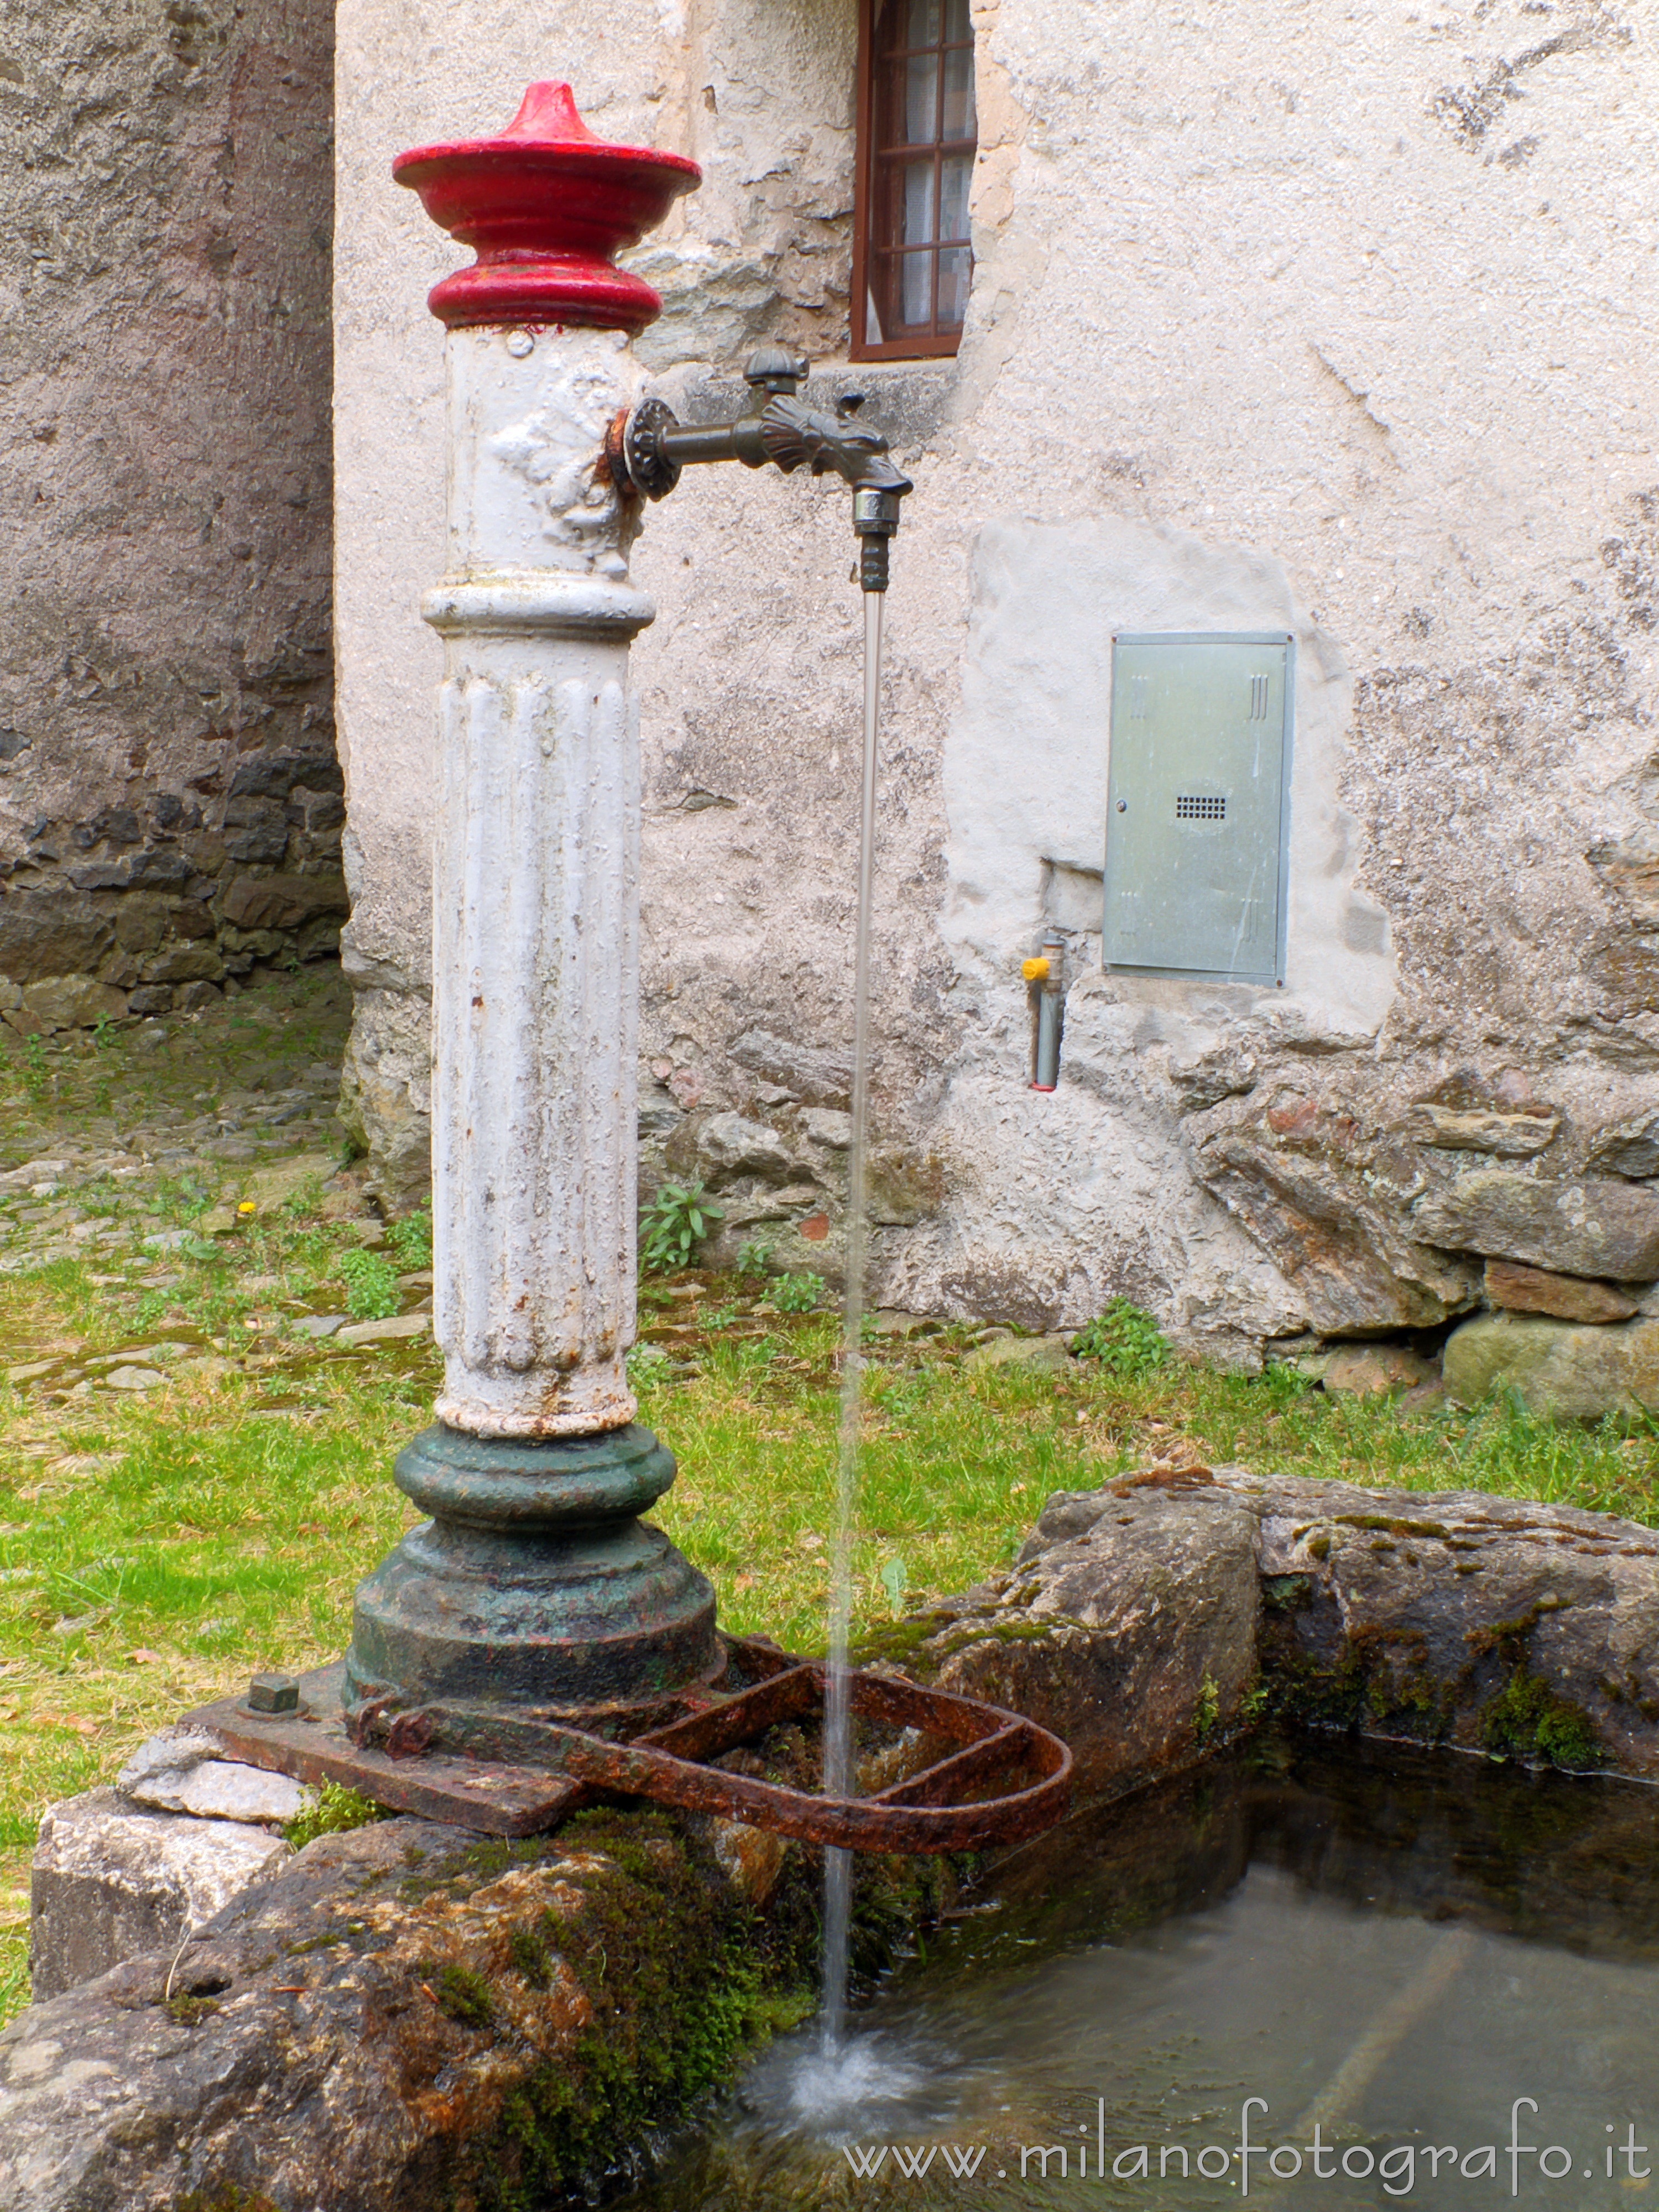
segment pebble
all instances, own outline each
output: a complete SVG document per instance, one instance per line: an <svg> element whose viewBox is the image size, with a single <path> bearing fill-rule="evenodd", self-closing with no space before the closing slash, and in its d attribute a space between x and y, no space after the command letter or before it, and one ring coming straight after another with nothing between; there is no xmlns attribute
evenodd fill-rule
<svg viewBox="0 0 1659 2212"><path fill-rule="evenodd" d="M167 1377L158 1370L134 1366L122 1366L109 1371L103 1379L107 1388L125 1391L143 1391L164 1384Z"/></svg>
<svg viewBox="0 0 1659 2212"><path fill-rule="evenodd" d="M308 1315L293 1321L289 1325L290 1333L295 1335L315 1339L327 1338L340 1330L344 1324L346 1316L339 1315Z"/></svg>

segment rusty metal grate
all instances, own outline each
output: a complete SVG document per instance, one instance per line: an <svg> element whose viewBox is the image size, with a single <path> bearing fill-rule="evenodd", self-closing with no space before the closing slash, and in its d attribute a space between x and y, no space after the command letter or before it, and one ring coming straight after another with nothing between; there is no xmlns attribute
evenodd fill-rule
<svg viewBox="0 0 1659 2212"><path fill-rule="evenodd" d="M459 1704L350 1716L341 1706L342 1669L336 1666L299 1679L300 1710L277 1714L253 1711L244 1698L228 1698L191 1715L187 1724L215 1731L234 1757L307 1781L342 1783L390 1808L507 1837L544 1832L599 1791L644 1796L682 1809L713 1813L805 1841L867 1851L933 1854L1020 1841L1056 1823L1070 1807L1072 1757L1065 1744L1036 1723L1003 1709L859 1669L852 1678L854 1716L900 1734L916 1762L909 1773L867 1797L832 1798L710 1763L760 1741L775 1727L823 1717L828 1669L820 1662L799 1660L756 1639L727 1639L737 1688L688 1692L678 1717L626 1742L576 1727Z"/></svg>

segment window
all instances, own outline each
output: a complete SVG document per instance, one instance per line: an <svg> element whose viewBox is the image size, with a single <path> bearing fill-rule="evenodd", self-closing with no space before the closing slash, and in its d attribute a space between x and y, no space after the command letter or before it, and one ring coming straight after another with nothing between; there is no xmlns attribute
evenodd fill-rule
<svg viewBox="0 0 1659 2212"><path fill-rule="evenodd" d="M977 140L969 0L861 0L859 104L859 173L855 218L852 352L862 359L951 355L957 351L966 308L972 264L967 206Z"/></svg>

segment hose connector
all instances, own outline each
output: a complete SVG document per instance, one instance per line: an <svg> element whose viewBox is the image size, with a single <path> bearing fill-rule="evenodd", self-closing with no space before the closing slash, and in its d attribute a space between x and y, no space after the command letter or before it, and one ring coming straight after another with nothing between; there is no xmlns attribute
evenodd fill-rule
<svg viewBox="0 0 1659 2212"><path fill-rule="evenodd" d="M890 568L889 545L898 527L902 489L866 483L855 485L853 491L853 525L860 542L860 580L862 591L884 592L888 589Z"/></svg>

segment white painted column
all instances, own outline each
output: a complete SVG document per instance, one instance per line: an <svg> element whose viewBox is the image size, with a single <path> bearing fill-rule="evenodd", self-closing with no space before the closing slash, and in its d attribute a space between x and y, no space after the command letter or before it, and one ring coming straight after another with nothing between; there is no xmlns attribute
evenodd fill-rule
<svg viewBox="0 0 1659 2212"><path fill-rule="evenodd" d="M604 432L617 410L633 404L642 376L621 332L492 327L455 329L447 337L450 416L449 570L422 610L444 638L434 874L434 1328L447 1367L438 1419L481 1437L555 1437L618 1428L635 1416L624 1364L635 1327L636 1073L640 801L636 716L628 692L629 642L654 610L628 582L627 553L638 516L617 497L603 460Z"/></svg>

